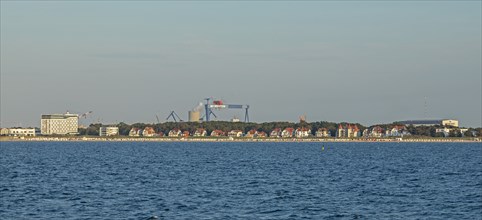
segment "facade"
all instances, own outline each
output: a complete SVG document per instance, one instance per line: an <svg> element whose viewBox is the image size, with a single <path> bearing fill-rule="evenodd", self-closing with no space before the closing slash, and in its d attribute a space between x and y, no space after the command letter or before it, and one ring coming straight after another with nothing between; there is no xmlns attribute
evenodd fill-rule
<svg viewBox="0 0 482 220"><path fill-rule="evenodd" d="M229 132L228 135L230 137L241 137L243 136L243 132L240 130L233 130Z"/></svg>
<svg viewBox="0 0 482 220"><path fill-rule="evenodd" d="M246 137L253 138L258 136L258 131L253 129L249 131L248 131L245 136Z"/></svg>
<svg viewBox="0 0 482 220"><path fill-rule="evenodd" d="M315 132L315 136L318 137L331 137L331 135L330 131L326 128L320 128Z"/></svg>
<svg viewBox="0 0 482 220"><path fill-rule="evenodd" d="M9 131L8 135L11 136L37 136L39 132L38 129L32 128L11 128L7 130Z"/></svg>
<svg viewBox="0 0 482 220"><path fill-rule="evenodd" d="M176 128L171 130L170 130L168 134L169 137L180 137L182 133L180 129Z"/></svg>
<svg viewBox="0 0 482 220"><path fill-rule="evenodd" d="M459 127L459 123L458 120L450 119L445 119L441 121L442 126L448 126Z"/></svg>
<svg viewBox="0 0 482 220"><path fill-rule="evenodd" d="M295 136L298 138L305 138L310 136L311 134L311 130L307 128L301 127L302 128L297 128L295 131Z"/></svg>
<svg viewBox="0 0 482 220"><path fill-rule="evenodd" d="M373 127L369 135L371 137L375 137L379 138L384 136L385 135L384 133L384 129L379 126L374 126L376 127Z"/></svg>
<svg viewBox="0 0 482 220"><path fill-rule="evenodd" d="M142 136L149 137L153 137L159 135L155 132L154 128L150 127L145 127L142 132Z"/></svg>
<svg viewBox="0 0 482 220"><path fill-rule="evenodd" d="M212 131L210 136L215 137L225 136L225 132L221 130L214 130Z"/></svg>
<svg viewBox="0 0 482 220"><path fill-rule="evenodd" d="M263 138L267 137L267 133L263 131L259 131L261 132L258 132L257 137L259 138Z"/></svg>
<svg viewBox="0 0 482 220"><path fill-rule="evenodd" d="M294 128L286 128L282 131L281 136L281 137L285 138L289 138L293 137L294 133Z"/></svg>
<svg viewBox="0 0 482 220"><path fill-rule="evenodd" d="M129 136L134 137L138 137L142 135L143 130L138 128L131 128L131 130L129 132Z"/></svg>
<svg viewBox="0 0 482 220"><path fill-rule="evenodd" d="M113 127L113 126L111 127L100 127L99 130L99 136L118 136L119 134L119 128L117 127Z"/></svg>
<svg viewBox="0 0 482 220"><path fill-rule="evenodd" d="M339 124L339 128L338 126L336 137L345 137L349 138L360 137L360 132L359 128L355 125L348 124L345 126L344 126L341 124Z"/></svg>
<svg viewBox="0 0 482 220"><path fill-rule="evenodd" d="M270 137L274 137L278 138L281 137L282 131L280 128L275 128L275 129L271 131L270 136Z"/></svg>
<svg viewBox="0 0 482 220"><path fill-rule="evenodd" d="M207 135L207 131L206 130L202 128L198 128L193 135L195 137L203 137Z"/></svg>
<svg viewBox="0 0 482 220"><path fill-rule="evenodd" d="M5 136L9 135L9 129L7 128L1 128L0 131L0 136Z"/></svg>
<svg viewBox="0 0 482 220"><path fill-rule="evenodd" d="M78 134L78 114L71 114L67 112L66 114L50 114L41 116L41 135L52 135L57 134L61 135L72 134Z"/></svg>
<svg viewBox="0 0 482 220"><path fill-rule="evenodd" d="M385 133L386 136L398 137L401 136L410 135L410 134L407 129L404 125L395 125L397 126L393 126L391 129L387 129Z"/></svg>

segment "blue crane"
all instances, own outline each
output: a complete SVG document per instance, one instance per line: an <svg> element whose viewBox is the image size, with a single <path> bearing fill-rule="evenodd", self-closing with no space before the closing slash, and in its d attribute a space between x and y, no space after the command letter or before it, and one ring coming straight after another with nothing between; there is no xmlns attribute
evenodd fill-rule
<svg viewBox="0 0 482 220"><path fill-rule="evenodd" d="M212 98L205 98L206 102L205 107L205 118L207 122L210 121L210 116L213 115L214 117L218 117L213 113L212 109L219 109L217 110L224 109L245 109L245 122L249 122L249 105L235 104L226 104L219 100L213 101L213 103L209 103Z"/></svg>

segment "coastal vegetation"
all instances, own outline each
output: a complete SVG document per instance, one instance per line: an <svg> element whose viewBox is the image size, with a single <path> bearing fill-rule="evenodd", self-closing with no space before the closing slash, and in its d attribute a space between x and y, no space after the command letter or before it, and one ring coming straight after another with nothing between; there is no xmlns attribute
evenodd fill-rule
<svg viewBox="0 0 482 220"><path fill-rule="evenodd" d="M369 126L365 126L358 123L353 123L343 122L339 123L322 121L316 122L308 122L302 121L297 123L289 122L273 122L255 123L251 122L247 123L241 122L214 121L200 123L196 122L169 122L153 124L141 123L128 124L123 122L113 125L119 128L119 135L123 136L127 136L132 128L138 128L142 129L146 127L153 127L156 133L162 133L166 134L173 129L179 129L183 131L187 131L192 134L199 128L204 128L209 135L214 130L221 130L225 132L233 130L240 130L245 133L251 130L256 130L259 132L266 132L268 135L274 128L307 128L311 130L311 134L314 135L317 130L321 128L326 128L334 136L339 125L344 125L348 124L355 125L362 131L368 129L378 126L385 130L395 126L401 125L397 123L385 124L380 124ZM441 126L413 126L411 125L406 127L408 132L415 137L444 137L444 133L436 132L437 129L445 127ZM451 127L449 125L450 131L448 137L480 137L482 133L482 128L470 128L462 133L459 128ZM90 124L88 127L79 129L79 135L98 136L100 126L110 126L98 123Z"/></svg>

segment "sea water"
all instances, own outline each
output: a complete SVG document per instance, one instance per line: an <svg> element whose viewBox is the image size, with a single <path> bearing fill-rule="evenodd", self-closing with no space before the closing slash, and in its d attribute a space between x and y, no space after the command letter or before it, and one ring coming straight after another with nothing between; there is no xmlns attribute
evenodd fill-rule
<svg viewBox="0 0 482 220"><path fill-rule="evenodd" d="M482 219L482 147L480 143L202 143L186 142L180 143L148 142L0 142L0 219L243 219Z"/></svg>

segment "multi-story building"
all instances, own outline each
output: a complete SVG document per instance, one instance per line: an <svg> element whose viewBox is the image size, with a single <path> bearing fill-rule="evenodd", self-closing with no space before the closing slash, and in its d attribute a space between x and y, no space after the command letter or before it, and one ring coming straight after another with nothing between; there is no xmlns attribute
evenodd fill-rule
<svg viewBox="0 0 482 220"><path fill-rule="evenodd" d="M320 128L316 131L315 136L318 137L331 137L331 132L326 128Z"/></svg>
<svg viewBox="0 0 482 220"><path fill-rule="evenodd" d="M100 127L99 130L99 136L115 136L119 135L119 128L117 127L113 127L113 126L111 127Z"/></svg>
<svg viewBox="0 0 482 220"><path fill-rule="evenodd" d="M336 137L346 137L351 138L356 137L360 137L360 131L357 125L355 125L347 124L345 127L341 124L339 124L339 126L337 130Z"/></svg>
<svg viewBox="0 0 482 220"><path fill-rule="evenodd" d="M49 114L41 116L41 135L52 135L57 134L61 135L72 134L78 134L78 114L71 114L67 112L66 114Z"/></svg>
<svg viewBox="0 0 482 220"><path fill-rule="evenodd" d="M302 128L297 128L295 131L295 137L299 138L303 138L308 137L311 135L311 130L307 128L301 127Z"/></svg>

